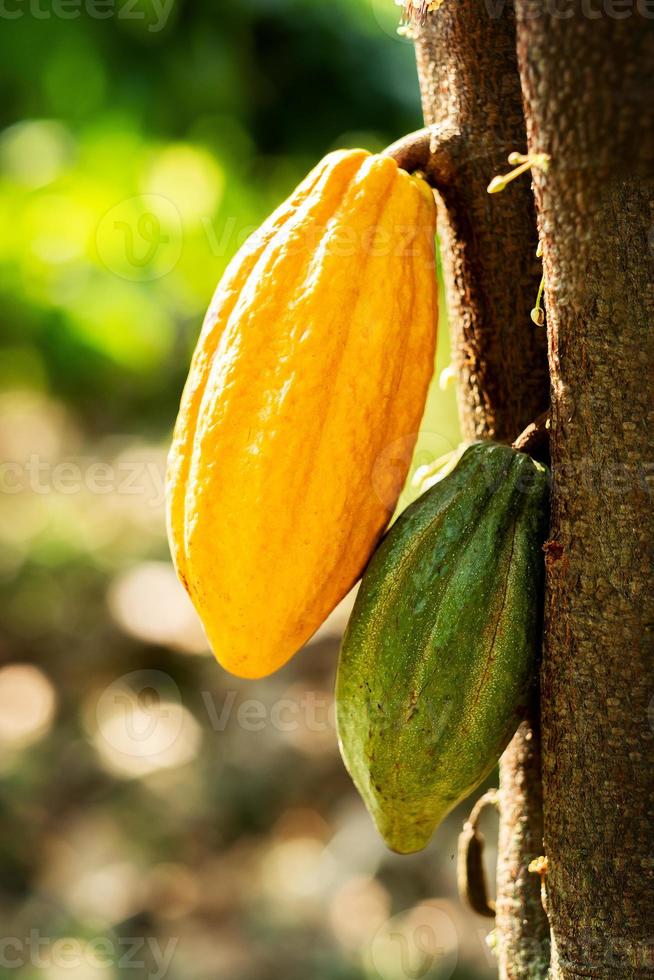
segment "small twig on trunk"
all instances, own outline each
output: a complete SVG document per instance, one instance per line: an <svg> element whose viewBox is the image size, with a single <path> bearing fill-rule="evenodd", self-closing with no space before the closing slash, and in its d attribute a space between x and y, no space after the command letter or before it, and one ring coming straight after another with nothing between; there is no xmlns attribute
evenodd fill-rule
<svg viewBox="0 0 654 980"><path fill-rule="evenodd" d="M550 422L550 409L542 413L531 423L526 427L514 441L512 445L514 449L532 456L540 460L545 460L548 455Z"/></svg>
<svg viewBox="0 0 654 980"><path fill-rule="evenodd" d="M462 145L461 135L454 127L434 126L421 129L402 138L389 146L382 155L393 157L401 168L411 173L421 171L430 184L436 189L451 186L457 169L459 153Z"/></svg>
<svg viewBox="0 0 654 980"><path fill-rule="evenodd" d="M484 839L478 830L478 821L485 807L498 805L498 791L494 789L485 793L475 804L459 836L458 843L457 870L457 881L460 898L475 912L486 917L495 918L495 903L489 899L483 861Z"/></svg>

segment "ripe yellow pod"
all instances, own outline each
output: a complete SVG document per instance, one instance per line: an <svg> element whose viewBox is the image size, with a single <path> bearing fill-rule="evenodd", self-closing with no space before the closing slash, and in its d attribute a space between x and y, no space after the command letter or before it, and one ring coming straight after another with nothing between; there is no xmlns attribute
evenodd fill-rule
<svg viewBox="0 0 654 980"><path fill-rule="evenodd" d="M219 284L207 314L183 394L169 458L167 481L167 525L176 569L198 611L216 657L225 668L242 677L263 677L283 665L308 639L358 579L390 517L405 480L433 368L437 314L434 260L435 204L427 183L401 170L392 158L351 150L329 154L235 256Z"/></svg>

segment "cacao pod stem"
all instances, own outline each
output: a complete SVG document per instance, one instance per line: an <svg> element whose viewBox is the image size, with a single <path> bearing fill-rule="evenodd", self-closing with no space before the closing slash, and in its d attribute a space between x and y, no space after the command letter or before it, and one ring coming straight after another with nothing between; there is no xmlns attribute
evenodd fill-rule
<svg viewBox="0 0 654 980"><path fill-rule="evenodd" d="M420 172L432 187L439 189L452 186L458 167L460 155L463 145L461 134L455 127L446 124L426 127L403 137L384 150L382 155L392 157L400 168L410 173Z"/></svg>
<svg viewBox="0 0 654 980"><path fill-rule="evenodd" d="M542 413L522 431L512 444L512 448L529 455L541 462L549 462L549 436L551 421L550 408Z"/></svg>
<svg viewBox="0 0 654 980"><path fill-rule="evenodd" d="M482 812L489 806L498 806L498 790L492 789L485 793L475 804L458 838L457 873L457 882L460 898L475 912L483 916L495 918L495 903L488 896L486 877L483 864L484 838L478 830L478 823Z"/></svg>

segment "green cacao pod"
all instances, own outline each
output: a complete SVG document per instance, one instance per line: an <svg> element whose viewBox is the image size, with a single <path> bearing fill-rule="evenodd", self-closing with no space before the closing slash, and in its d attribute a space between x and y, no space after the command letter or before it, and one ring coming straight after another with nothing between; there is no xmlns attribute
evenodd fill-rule
<svg viewBox="0 0 654 980"><path fill-rule="evenodd" d="M548 468L509 447L487 442L467 447L455 468L414 502L386 534L365 572L341 649L336 696L339 741L345 764L389 848L405 854L423 848L441 820L489 774L520 722L534 677L541 622L543 564L542 545L546 534L548 509Z"/></svg>

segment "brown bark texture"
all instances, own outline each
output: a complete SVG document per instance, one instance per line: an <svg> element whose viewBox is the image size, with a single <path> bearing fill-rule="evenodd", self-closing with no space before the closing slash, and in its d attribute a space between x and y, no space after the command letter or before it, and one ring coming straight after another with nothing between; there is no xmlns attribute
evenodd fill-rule
<svg viewBox="0 0 654 980"><path fill-rule="evenodd" d="M543 846L542 806L538 706L535 698L529 717L520 727L500 762L500 790L499 794L500 822L498 844L496 917L496 944L500 980L543 980L548 974L550 958L549 926L541 898L541 885L539 877L529 870L530 863L542 854Z"/></svg>
<svg viewBox="0 0 654 980"><path fill-rule="evenodd" d="M652 494L654 479L654 21L643 14L647 7L579 4L535 9L531 0L516 0L518 49L530 151L550 153L550 168L534 178L544 261L552 397L551 452L554 481L552 527L546 550L547 577L544 650L541 674L541 709L547 906L552 928L552 979L586 977L616 980L654 976L654 519Z"/></svg>
<svg viewBox="0 0 654 980"><path fill-rule="evenodd" d="M446 134L451 160L451 179L439 188L443 206L439 210L439 226L455 361L461 378L459 403L464 436L511 440L548 405L548 384L544 332L533 326L528 313L534 304L540 277L540 263L535 254L538 242L533 202L528 180L512 185L510 192L492 196L485 190L493 175L508 171L507 156L511 151L525 149L526 138L516 60L514 20L508 3L503 18L493 18L480 0L457 0L446 3L417 30L416 49L425 123Z"/></svg>
<svg viewBox="0 0 654 980"><path fill-rule="evenodd" d="M434 127L433 158L438 161L439 233L447 290L453 357L459 372L459 408L464 437L511 441L546 408L549 401L545 331L534 326L529 317L539 286L541 266L536 256L537 236L533 197L526 177L501 194L490 196L486 187L494 175L508 171L507 154L525 149L526 137L516 56L515 24L511 2L507 2L500 17L478 0L449 0L416 31L416 49L425 123ZM502 980L539 980L546 975L549 958L549 929L541 901L539 878L528 871L529 862L542 851L540 764L536 729L532 719L524 722L500 763L500 845L497 880L496 951Z"/></svg>

